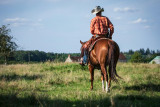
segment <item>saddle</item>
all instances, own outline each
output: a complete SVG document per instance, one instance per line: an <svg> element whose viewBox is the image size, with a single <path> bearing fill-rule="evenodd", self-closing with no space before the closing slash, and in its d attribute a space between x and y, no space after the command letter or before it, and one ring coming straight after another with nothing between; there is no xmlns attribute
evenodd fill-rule
<svg viewBox="0 0 160 107"><path fill-rule="evenodd" d="M83 52L82 53L84 52L87 58L87 65L90 59L90 56L89 57L90 53L94 49L95 44L100 40L103 40L103 39L111 39L111 38L108 38L108 36L98 36L98 37L93 37L90 40L85 43L85 46L83 47ZM84 48L84 47L86 47Z"/></svg>
<svg viewBox="0 0 160 107"><path fill-rule="evenodd" d="M102 37L97 37L91 41L91 44L88 49L89 53L93 50L94 47L97 42L98 41L104 39L108 39L110 38Z"/></svg>

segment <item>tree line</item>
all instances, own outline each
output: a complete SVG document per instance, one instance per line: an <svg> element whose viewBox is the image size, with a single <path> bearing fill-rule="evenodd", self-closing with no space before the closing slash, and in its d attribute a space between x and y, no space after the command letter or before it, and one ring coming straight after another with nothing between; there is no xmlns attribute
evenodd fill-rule
<svg viewBox="0 0 160 107"><path fill-rule="evenodd" d="M26 63L31 62L44 62L48 61L57 62L65 62L65 61L68 56L68 54L70 54L72 56L77 56L81 55L78 53L57 53L49 52L47 53L43 51L33 50L35 51L28 51L21 50L17 51L14 51L12 57L11 55L8 59L10 64L11 63L24 63L28 62ZM3 60L0 61L3 63Z"/></svg>
<svg viewBox="0 0 160 107"><path fill-rule="evenodd" d="M139 63L143 62L141 63L148 63L149 62L157 56L160 56L160 50L154 51L156 50L150 50L148 47L146 50L143 48L140 49L135 51L131 50L127 51L129 52L124 52L124 54L129 62Z"/></svg>

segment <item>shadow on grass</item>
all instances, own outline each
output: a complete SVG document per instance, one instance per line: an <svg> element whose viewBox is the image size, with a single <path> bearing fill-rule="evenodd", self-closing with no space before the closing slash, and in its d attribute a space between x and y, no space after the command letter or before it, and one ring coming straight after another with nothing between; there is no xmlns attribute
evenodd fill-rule
<svg viewBox="0 0 160 107"><path fill-rule="evenodd" d="M46 97L39 98L35 97L35 95L30 96L23 98L17 98L17 96L15 95L0 95L0 105L3 106L27 106L25 107L32 106L44 106L61 107L105 107L114 106L119 107L142 106L146 106L159 107L160 105L160 98L158 97L154 97L140 96L136 95L138 96L129 95L131 96L123 96L119 95L115 96L112 98L106 97L102 99L94 100L88 98L88 99L72 101L68 100L58 99L50 99Z"/></svg>
<svg viewBox="0 0 160 107"><path fill-rule="evenodd" d="M26 75L21 75L23 76L15 74L10 74L12 75L0 75L0 80L11 81L20 80L24 80L22 79L27 80L35 80L39 78L41 79L42 77L42 75L30 75L32 76Z"/></svg>
<svg viewBox="0 0 160 107"><path fill-rule="evenodd" d="M37 106L37 107L41 106L58 107L90 107L88 106L92 107L96 106L97 107L97 106L102 107L107 107L111 105L109 98L107 98L100 100L89 100L89 99L81 101L72 101L60 99L54 99L52 100L46 97L41 98L37 98L33 95L25 98L17 98L16 95L0 95L0 105L3 106L24 106L22 107L27 106L25 107L32 106Z"/></svg>
<svg viewBox="0 0 160 107"><path fill-rule="evenodd" d="M138 106L143 107L160 107L160 103L159 100L160 102L160 97L151 97L138 95L134 95L122 96L118 95L114 97L112 102L113 102L115 106L122 107L137 107L135 106L140 107Z"/></svg>
<svg viewBox="0 0 160 107"><path fill-rule="evenodd" d="M126 90L135 90L139 91L143 90L150 91L160 92L160 84L155 84L149 83L151 84L142 84L128 87L125 87Z"/></svg>

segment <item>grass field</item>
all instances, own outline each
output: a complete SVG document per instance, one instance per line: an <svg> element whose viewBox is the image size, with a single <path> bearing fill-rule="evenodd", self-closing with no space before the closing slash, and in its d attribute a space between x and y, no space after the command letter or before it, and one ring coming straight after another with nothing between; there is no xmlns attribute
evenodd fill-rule
<svg viewBox="0 0 160 107"><path fill-rule="evenodd" d="M122 63L118 63L117 70L118 74L124 79L119 81L118 83L112 82L111 89L110 93L106 93L102 90L101 86L100 71L96 70L95 72L94 87L93 91L90 91L90 75L87 67L82 67L78 64L74 63L69 64L61 63L53 63L45 62L47 63L31 64L22 64L3 66L5 65L0 65L0 106L27 106L25 107L32 106L41 106L64 107L105 107L109 106L122 107L137 107L141 106L148 107L160 107L160 65L142 64Z"/></svg>

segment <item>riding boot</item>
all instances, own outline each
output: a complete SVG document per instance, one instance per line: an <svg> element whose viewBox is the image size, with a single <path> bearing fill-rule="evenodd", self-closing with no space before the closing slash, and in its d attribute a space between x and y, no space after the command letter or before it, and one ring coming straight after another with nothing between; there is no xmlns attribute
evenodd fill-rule
<svg viewBox="0 0 160 107"><path fill-rule="evenodd" d="M85 66L85 64L83 62L83 57L81 57L80 62L79 64L83 66Z"/></svg>
<svg viewBox="0 0 160 107"><path fill-rule="evenodd" d="M80 59L80 63L79 64L83 66L85 65L83 62L84 50L82 47L81 52Z"/></svg>

